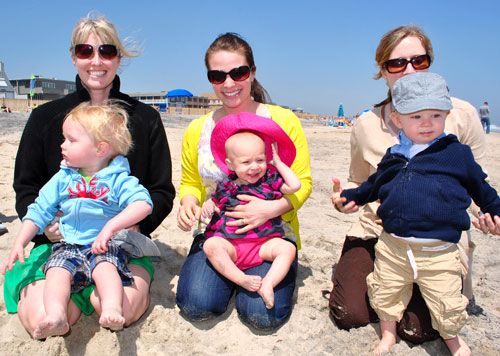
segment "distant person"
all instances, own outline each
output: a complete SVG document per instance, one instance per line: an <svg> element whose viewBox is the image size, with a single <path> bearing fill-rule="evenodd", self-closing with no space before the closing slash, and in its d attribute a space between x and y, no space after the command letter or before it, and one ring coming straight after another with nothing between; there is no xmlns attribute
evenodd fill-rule
<svg viewBox="0 0 500 356"><path fill-rule="evenodd" d="M413 283L417 283L431 315L432 325L444 340L452 355L470 355L471 351L465 342L458 334L467 319L466 307L469 301L461 294L462 284L457 244L463 231L470 228L470 220L467 210L471 202L470 195L483 211L494 215L496 234L500 234L500 199L495 190L485 181L486 175L475 161L470 148L458 141L455 135L444 133L445 121L452 107L447 85L442 77L433 73L420 72L408 75L397 80L392 87L392 106L394 111L390 115L394 124L399 130L399 143L389 148L379 164L376 172L357 188L342 191L339 185L331 200L341 212L345 204L354 203L356 207L380 199L377 215L381 218L384 230L375 248L375 270L367 276L368 294L371 305L379 316L382 338L374 351L375 356L387 352L396 341L396 323L401 320L412 295ZM352 208L344 212L353 212Z"/></svg>
<svg viewBox="0 0 500 356"><path fill-rule="evenodd" d="M171 160L169 147L161 119L156 110L120 92L120 79L117 74L122 58L138 56L136 52L124 46L114 25L104 17L92 13L78 21L73 30L70 48L71 58L78 73L76 77L76 91L61 98L39 106L32 111L21 138L15 164L14 187L16 194L16 209L20 218L26 215L28 206L35 201L39 191L59 169L62 158L60 145L63 141L62 128L63 118L80 103L89 101L96 106L108 99L117 99L125 102L124 107L129 117L129 127L134 145L132 150L127 154L131 172L150 193L153 204L153 213L137 224L127 227L148 236L157 228L172 209L175 192L172 182ZM15 273L9 273L5 279L4 296L8 313L17 312L23 326L32 336L36 327L46 316L43 301L45 282L43 267L51 252L52 243L62 238L57 222L44 229L44 234L33 238L34 246L24 264L15 263L20 267ZM128 326L135 322L147 311L150 301L150 286L155 268L150 257L130 258L128 265L135 282L133 286L124 286L123 308L124 326ZM91 285L79 293L73 293L68 304L68 325L74 325L82 312L88 316L95 310L100 316L103 308L100 296Z"/></svg>
<svg viewBox="0 0 500 356"><path fill-rule="evenodd" d="M374 79L383 78L389 87L388 97L369 111L359 116L354 124L351 135L351 158L347 188L356 188L377 170L377 166L388 148L398 142L398 129L393 123L389 115L393 112L391 97L393 84L396 80L411 73L428 71L433 59L433 48L430 40L420 27L409 25L395 28L387 32L382 38L376 50L375 58L379 70ZM378 316L368 304L366 278L373 270L376 243L384 230L376 213L380 203L376 201L359 207L360 213L356 223L348 231L333 278L333 288L330 294L329 308L334 321L339 328L346 329L360 327L378 321ZM445 124L445 131L456 135L461 143L469 145L478 164L483 164L485 156L485 136L481 126L477 111L472 105L462 100L451 97L453 106ZM432 327L429 312L416 283L411 300L398 326L398 335L403 339L415 343L420 343L438 338L439 334ZM470 266L474 245L468 232L463 232L459 247L461 251L464 284L462 293L469 298L471 307L475 307L470 276ZM479 221L482 231L488 231L486 219L491 222L490 214L485 214ZM477 209L472 211L477 217Z"/></svg>
<svg viewBox="0 0 500 356"><path fill-rule="evenodd" d="M128 160L124 157L132 146L131 135L127 128L128 116L126 110L115 104L92 106L90 102L84 102L71 111L65 119L62 128L64 140L61 146L63 159L60 170L42 188L37 199L29 206L9 257L2 267L3 274L11 270L16 261L24 262L24 249L35 235L41 234L61 210L59 226L63 239L52 247L52 253L44 267L46 282L43 299L46 315L34 329L33 338L40 339L67 333L69 329L67 308L71 293L77 293L94 283L101 298L102 310L99 322L101 326L114 330L121 330L125 321L123 314L123 285L130 286L135 282L127 265L129 256L110 238L121 230L134 225L149 215L152 210L152 202L148 191L139 183L138 179L129 175L130 169Z"/></svg>
<svg viewBox="0 0 500 356"><path fill-rule="evenodd" d="M268 94L256 79L256 69L252 49L238 34L226 33L217 37L206 52L205 57L208 78L216 95L222 102L221 108L191 122L184 135L181 160L182 172L179 194L180 204L178 215L178 226L185 231L193 231L194 240L179 277L176 301L183 315L190 320L203 320L216 317L226 311L231 296L235 294L236 308L241 319L256 329L273 330L283 325L292 312L292 298L295 287L298 265L296 256L287 275L274 289L274 307L269 310L257 292L250 292L229 281L212 267L203 250L205 239L205 224L199 224L202 204L212 197L218 182L227 179L227 175L215 164L210 147L212 129L224 116L246 112L273 119L289 136L296 148L297 155L291 167L301 181L301 190L276 200L265 200L245 195L238 195L239 200L248 204L241 204L226 214L236 220L227 224L238 227L235 233L245 233L280 215L287 230L287 242L300 249L298 211L310 195L312 184L309 155L306 138L299 119L289 110L265 103L270 102ZM261 265L244 270L245 274L264 277L271 268L271 262L264 261Z"/></svg>
<svg viewBox="0 0 500 356"><path fill-rule="evenodd" d="M489 103L485 101L483 105L480 107L479 111L481 122L481 123L486 134L490 134L490 112L488 104Z"/></svg>
<svg viewBox="0 0 500 356"><path fill-rule="evenodd" d="M276 217L245 233L237 234L238 226L229 226L228 223L237 220L227 216L227 212L241 203L237 195L248 195L267 200L274 200L296 192L300 189L301 181L289 167L295 158L295 147L290 139L280 126L270 119L249 113L225 116L214 128L211 139L211 150L216 162L223 171L229 174L228 180L220 181L211 199L205 201L202 207L201 219L209 221L205 231L207 239L203 247L206 256L215 269L226 278L249 291L257 292L262 298L268 310L274 307L274 289L288 273L296 255L296 247L287 241L281 217ZM242 271L260 265L264 261L272 262L271 268L263 278L258 275L246 274ZM280 158L280 154L284 157L285 163ZM271 159L272 166L267 165Z"/></svg>

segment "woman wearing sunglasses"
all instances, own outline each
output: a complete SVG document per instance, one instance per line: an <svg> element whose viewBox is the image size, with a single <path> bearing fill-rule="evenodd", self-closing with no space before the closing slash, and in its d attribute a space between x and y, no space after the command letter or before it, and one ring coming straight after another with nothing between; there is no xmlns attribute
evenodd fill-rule
<svg viewBox="0 0 500 356"><path fill-rule="evenodd" d="M415 26L401 26L386 33L380 41L375 58L380 71L373 78L378 79L383 78L389 87L388 97L371 110L357 119L351 135L351 153L350 172L347 187L353 188L358 186L377 170L377 165L388 148L398 142L398 130L390 120L389 116L393 110L391 102L391 88L396 80L408 74L428 70L433 60L433 52L431 41L421 29ZM374 202L360 208L359 221L352 226L346 237L340 258L335 271L332 290L329 303L330 312L337 325L344 329L363 326L379 320L368 302L366 276L373 271L374 248L382 229L381 223L376 213L380 203ZM485 156L485 139L476 111L472 105L460 99L452 98L453 108L446 120L445 132L455 134L461 142L470 146L477 161L481 163ZM418 286L414 285L413 296L401 321L398 325L398 333L401 338L416 343L420 343L437 338L439 334L432 328L429 312L421 295ZM464 258L462 262L466 276L469 262L467 256L471 256L474 246L468 233L464 233L461 238L462 250ZM353 203L342 206L334 206L337 210L353 212ZM464 283L464 293L470 300L472 297L471 284ZM487 223L483 220L481 228L487 230Z"/></svg>
<svg viewBox="0 0 500 356"><path fill-rule="evenodd" d="M297 257L287 275L275 289L275 306L268 310L257 292L250 292L229 281L213 269L203 252L204 232L205 225L199 222L202 203L210 198L218 182L224 179L225 175L215 163L210 148L210 140L213 127L226 115L249 112L272 119L279 124L292 140L296 147L297 156L291 167L300 179L302 186L300 191L277 200L269 201L247 196L238 197L244 204L240 205L227 215L238 220L232 224L240 228L235 233L243 233L260 226L268 220L281 215L290 237L296 241L296 246L300 249L297 212L311 193L312 184L307 143L300 121L292 112L277 106L266 104L269 100L268 94L256 79L256 68L251 47L238 34L227 33L220 36L211 44L206 53L205 58L208 79L212 84L214 92L222 102L222 108L193 121L185 132L182 150L182 174L179 195L181 205L178 214L178 226L185 231L193 231L194 241L179 278L176 300L183 314L190 320L202 320L215 317L225 312L232 294L236 291L236 308L241 320L259 330L272 330L283 324L291 313L291 301L295 286L297 271ZM246 274L264 277L272 264L268 261L261 265L245 270Z"/></svg>
<svg viewBox="0 0 500 356"><path fill-rule="evenodd" d="M156 110L131 98L120 92L120 80L116 73L123 57L135 57L136 53L124 47L114 26L103 16L96 16L91 13L76 24L71 37L71 58L77 70L76 83L76 92L38 107L32 113L23 132L16 159L14 178L14 188L16 192L16 207L19 217L25 216L28 207L36 198L39 190L58 170L62 159L60 145L63 141L62 130L63 119L68 112L81 103L87 101L98 104L109 98L120 100L129 115L129 128L132 134L133 148L127 156L130 163L131 172L149 191L154 204L152 214L135 226L129 227L149 236L172 210L175 191L171 181L171 159L168 143L160 117ZM44 277L42 268L51 252L51 243L61 239L57 222L47 228L44 233L33 238L35 245L25 263L16 265L6 276L4 296L8 312L17 312L22 324L30 334L45 315L43 303ZM149 307L149 288L154 270L151 259L147 258L131 259L129 266L134 278L134 284L124 288L123 308L126 326L136 321ZM101 306L99 297L91 286L80 293L73 294L68 306L68 321L70 325L75 323L82 312L88 316L95 310L100 314Z"/></svg>

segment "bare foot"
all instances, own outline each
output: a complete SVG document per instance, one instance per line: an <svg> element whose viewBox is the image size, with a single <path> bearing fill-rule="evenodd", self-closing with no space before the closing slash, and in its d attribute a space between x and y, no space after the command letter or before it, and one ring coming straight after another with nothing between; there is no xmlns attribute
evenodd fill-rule
<svg viewBox="0 0 500 356"><path fill-rule="evenodd" d="M257 292L262 298L265 304L267 309L272 309L274 306L274 290L272 284L268 282L264 279L260 288Z"/></svg>
<svg viewBox="0 0 500 356"><path fill-rule="evenodd" d="M261 286L262 282L262 278L260 276L254 275L244 275L241 280L238 284L242 287L249 291L255 292L258 291Z"/></svg>
<svg viewBox="0 0 500 356"><path fill-rule="evenodd" d="M375 348L373 352L374 355L380 355L391 350L389 349L395 344L396 340L396 338L391 334L383 334L381 339L379 343Z"/></svg>
<svg viewBox="0 0 500 356"><path fill-rule="evenodd" d="M43 318L33 331L33 338L39 340L44 339L51 336L57 336L66 334L69 330L69 326L68 322L64 316L63 317L47 315L44 319Z"/></svg>
<svg viewBox="0 0 500 356"><path fill-rule="evenodd" d="M100 325L113 331L122 330L125 322L125 318L123 316L121 309L108 308L103 310L99 319Z"/></svg>
<svg viewBox="0 0 500 356"><path fill-rule="evenodd" d="M466 343L461 337L457 335L457 336L451 339L444 339L445 343L453 356L469 356L471 355L471 351L469 347Z"/></svg>

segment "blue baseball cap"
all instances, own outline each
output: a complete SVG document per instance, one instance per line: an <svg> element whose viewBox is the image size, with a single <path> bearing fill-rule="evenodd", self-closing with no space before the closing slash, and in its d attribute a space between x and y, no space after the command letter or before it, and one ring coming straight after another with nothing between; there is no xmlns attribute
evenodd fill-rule
<svg viewBox="0 0 500 356"><path fill-rule="evenodd" d="M448 88L445 79L438 74L427 72L417 72L399 78L394 84L391 91L393 108L398 112L402 114L408 114L423 110L433 109L438 110L447 111L453 108L451 101Z"/></svg>

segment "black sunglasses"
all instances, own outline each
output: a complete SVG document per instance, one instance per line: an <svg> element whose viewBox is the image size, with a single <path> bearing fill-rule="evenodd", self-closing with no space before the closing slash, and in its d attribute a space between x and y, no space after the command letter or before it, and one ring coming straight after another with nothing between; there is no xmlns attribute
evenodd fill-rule
<svg viewBox="0 0 500 356"><path fill-rule="evenodd" d="M94 46L89 44L79 44L73 47L73 51L75 56L80 59L88 59L92 57L94 52ZM116 46L111 44L102 44L97 47L100 57L104 59L109 60L113 59L118 56L119 52Z"/></svg>
<svg viewBox="0 0 500 356"><path fill-rule="evenodd" d="M228 74L232 80L237 81L241 81L245 80L249 77L251 70L255 70L255 66L249 67L251 66L240 66L230 70L229 72L226 72L218 70L211 70L207 72L207 76L209 81L213 84L220 84L224 83Z"/></svg>
<svg viewBox="0 0 500 356"><path fill-rule="evenodd" d="M391 59L383 63L382 67L386 69L390 73L398 73L404 71L410 62L415 70L423 70L429 68L431 64L431 57L427 54L423 54L425 55L420 55L413 57L409 60L405 58L401 58Z"/></svg>

